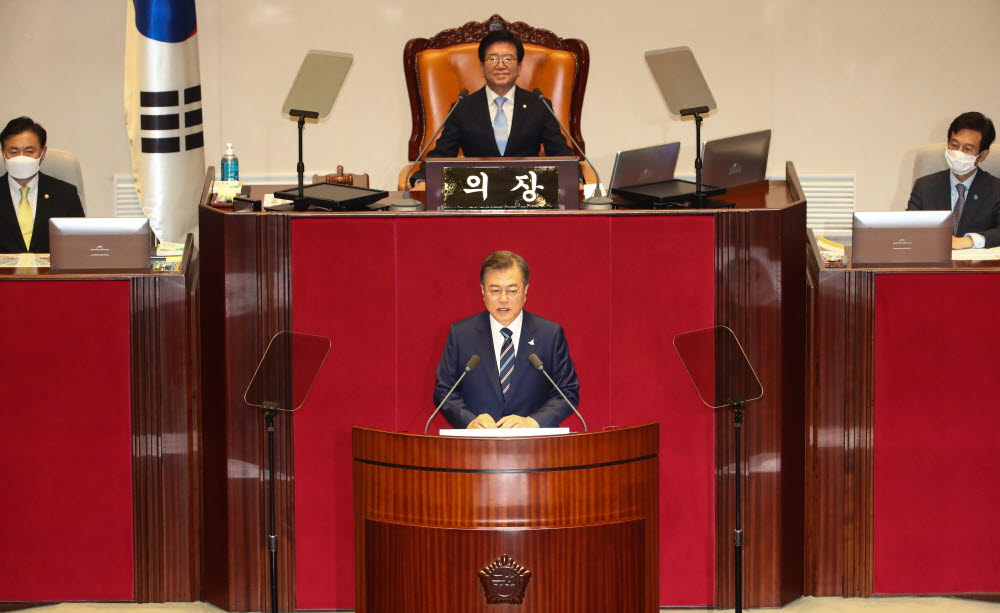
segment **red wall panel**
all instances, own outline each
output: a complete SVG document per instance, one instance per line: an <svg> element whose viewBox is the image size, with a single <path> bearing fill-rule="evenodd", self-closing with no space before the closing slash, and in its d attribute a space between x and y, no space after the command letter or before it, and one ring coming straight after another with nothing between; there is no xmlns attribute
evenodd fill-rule
<svg viewBox="0 0 1000 613"><path fill-rule="evenodd" d="M662 217L550 216L428 216L380 219L292 220L292 320L295 331L328 335L333 341L333 351L304 410L295 416L296 530L296 591L298 608L350 608L354 602L350 427L356 425L421 432L433 406L434 373L450 323L484 309L477 279L481 260L493 249L508 249L524 255L532 271L526 309L562 324L581 382L581 408L591 429L661 421L661 603L677 606L712 605L714 589L714 417L702 406L673 351L671 339L677 333L714 324L714 218L710 216ZM579 431L579 422L572 417L563 424ZM447 424L439 416L431 426L435 430Z"/></svg>
<svg viewBox="0 0 1000 613"><path fill-rule="evenodd" d="M996 322L996 305L1000 303L1000 274L883 274L876 277L875 310L874 469L874 592L884 594L977 592L1000 592L1000 535L994 526L1000 513L1000 495L995 466L1000 450L1000 429L997 425L995 396L998 377L970 374L989 372L1000 337Z"/></svg>
<svg viewBox="0 0 1000 613"><path fill-rule="evenodd" d="M3 425L0 429L0 460L3 501L0 505L0 526L4 527L4 541L0 549L0 601L130 600L134 597L129 298L129 281L4 281L0 286L0 338L4 339L0 359L3 387Z"/></svg>

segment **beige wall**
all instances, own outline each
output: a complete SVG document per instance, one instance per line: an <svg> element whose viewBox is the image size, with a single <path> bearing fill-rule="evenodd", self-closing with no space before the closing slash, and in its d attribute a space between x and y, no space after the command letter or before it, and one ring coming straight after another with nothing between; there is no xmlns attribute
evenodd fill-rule
<svg viewBox="0 0 1000 613"><path fill-rule="evenodd" d="M592 64L582 126L589 153L602 174L608 173L616 150L674 140L684 142L679 172L692 172L694 125L670 118L641 58L645 50L682 45L692 46L720 107L704 122L703 137L712 138L769 127L774 130L769 174L781 175L785 160L794 160L800 172L856 172L859 210L904 208L915 149L943 139L949 120L959 113L974 108L1000 120L1000 82L992 26L1000 22L1000 2L989 0L942 2L935 0L707 0L693 13L692 3L669 0L578 1L571 3L512 0L498 4L439 0L424 4L394 0L347 2L315 0L198 0L198 12L207 160L216 166L226 141L234 142L243 173L293 173L296 159L296 126L279 112L304 51L315 48L351 52L356 61L330 117L305 129L306 172L344 167L371 173L374 186L392 189L405 158L410 122L400 54L405 40L500 12L508 20L520 20L590 44ZM125 0L0 0L4 81L0 119L28 113L49 129L51 146L75 151L83 163L90 215L112 214L112 176L131 173L122 107Z"/></svg>

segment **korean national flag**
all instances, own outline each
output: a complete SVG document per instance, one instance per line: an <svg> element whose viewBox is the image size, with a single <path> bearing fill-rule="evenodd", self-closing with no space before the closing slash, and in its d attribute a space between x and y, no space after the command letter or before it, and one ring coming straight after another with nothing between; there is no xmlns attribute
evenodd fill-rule
<svg viewBox="0 0 1000 613"><path fill-rule="evenodd" d="M183 242L188 232L197 233L198 216L197 209L205 174L204 142L196 17L194 0L126 0L127 10L124 93L125 115L133 169L142 208L156 236L162 241Z"/></svg>

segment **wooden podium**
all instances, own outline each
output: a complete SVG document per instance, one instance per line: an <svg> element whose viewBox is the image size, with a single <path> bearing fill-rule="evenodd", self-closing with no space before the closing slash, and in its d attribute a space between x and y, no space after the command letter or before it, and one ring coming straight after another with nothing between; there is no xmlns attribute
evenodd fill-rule
<svg viewBox="0 0 1000 613"><path fill-rule="evenodd" d="M516 438L455 438L394 433L355 427L352 432L355 517L356 602L358 613L461 611L465 613L496 610L491 604L520 604L518 611L589 611L648 612L658 611L658 468L659 424L574 435Z"/></svg>

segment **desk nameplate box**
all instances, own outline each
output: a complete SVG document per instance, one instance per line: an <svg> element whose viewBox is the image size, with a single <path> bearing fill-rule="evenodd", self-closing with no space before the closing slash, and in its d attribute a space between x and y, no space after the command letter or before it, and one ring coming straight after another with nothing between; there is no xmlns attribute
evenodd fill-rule
<svg viewBox="0 0 1000 613"><path fill-rule="evenodd" d="M579 161L571 156L538 158L428 158L426 162L427 208L431 210L439 209L460 210L496 209L508 210L579 209Z"/></svg>

